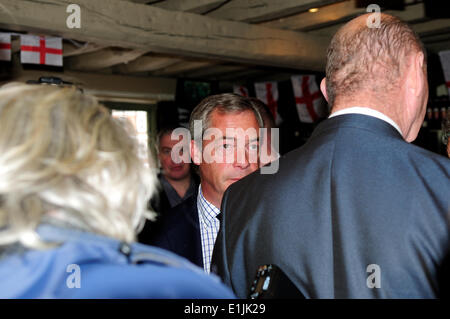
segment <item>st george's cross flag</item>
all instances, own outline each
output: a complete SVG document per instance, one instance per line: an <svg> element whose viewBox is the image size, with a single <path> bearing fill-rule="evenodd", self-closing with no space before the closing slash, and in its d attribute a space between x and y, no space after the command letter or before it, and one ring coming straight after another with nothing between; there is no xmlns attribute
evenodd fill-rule
<svg viewBox="0 0 450 319"><path fill-rule="evenodd" d="M274 117L277 127L282 121L282 119L278 112L278 98L279 98L277 82L273 81L271 82L260 82L254 84L255 88L256 97L267 105L271 112Z"/></svg>
<svg viewBox="0 0 450 319"><path fill-rule="evenodd" d="M10 61L11 59L11 34L9 33L0 33L0 60L6 61Z"/></svg>
<svg viewBox="0 0 450 319"><path fill-rule="evenodd" d="M239 85L233 85L233 93L240 95L244 97L249 97L249 93L247 88L245 86Z"/></svg>
<svg viewBox="0 0 450 319"><path fill-rule="evenodd" d="M297 111L301 122L312 123L327 115L328 111L326 102L319 89L315 79L315 75L298 75L290 77L292 84L294 93Z"/></svg>
<svg viewBox="0 0 450 319"><path fill-rule="evenodd" d="M440 51L439 54L441 63L443 70L444 75L446 83L446 88L447 86L449 97L450 95L450 50L446 50L448 51Z"/></svg>
<svg viewBox="0 0 450 319"><path fill-rule="evenodd" d="M54 37L26 35L21 35L21 63L41 64L46 65L61 66L63 65L63 61L62 38L58 37Z"/></svg>

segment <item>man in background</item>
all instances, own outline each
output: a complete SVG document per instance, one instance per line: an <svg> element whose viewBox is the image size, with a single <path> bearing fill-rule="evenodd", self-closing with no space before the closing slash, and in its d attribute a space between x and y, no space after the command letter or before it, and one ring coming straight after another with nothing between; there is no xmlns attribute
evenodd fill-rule
<svg viewBox="0 0 450 319"><path fill-rule="evenodd" d="M179 144L183 142L189 144L189 141L183 141L181 136L172 135L173 131L178 127L170 126L160 130L157 137L157 143L158 157L161 168L160 174L158 174L159 186L159 191L155 197L149 202L150 208L157 213L157 217L156 221L147 221L143 229L140 233L138 237L139 242L148 244L152 241L151 237L157 233L167 212L195 193L198 187L199 182L198 177L191 169L190 162L182 160L182 153L183 147ZM179 149L173 150L175 145L180 145Z"/></svg>

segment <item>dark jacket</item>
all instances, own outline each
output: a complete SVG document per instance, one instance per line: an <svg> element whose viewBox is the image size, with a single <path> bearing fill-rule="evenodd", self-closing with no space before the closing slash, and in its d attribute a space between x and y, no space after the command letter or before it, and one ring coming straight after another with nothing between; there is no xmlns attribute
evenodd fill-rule
<svg viewBox="0 0 450 319"><path fill-rule="evenodd" d="M202 248L197 205L197 197L198 191L193 195L180 204L169 210L162 221L162 224L158 231L152 239L151 244L155 246L169 250L189 260L193 263L203 268Z"/></svg>
<svg viewBox="0 0 450 319"><path fill-rule="evenodd" d="M391 125L379 119L365 115L349 114L327 119L319 125L305 145L280 158L278 174L262 175L258 171L230 186L224 195L221 208L222 220L212 260L212 266L239 297L246 297L259 265L274 264L280 267L306 298L431 298L439 296L439 271L450 246L450 160L406 142Z"/></svg>
<svg viewBox="0 0 450 319"><path fill-rule="evenodd" d="M147 220L142 230L138 235L138 242L145 244L151 244L154 242L154 238L157 234L161 233L161 229L163 226L163 222L166 217L168 213L172 208L168 197L161 182L159 184L159 190L157 194L150 200L148 204L150 209L156 213L157 217L156 221ZM195 172L191 172L191 184L189 190L195 194L198 190L198 186L200 182L198 176ZM162 176L161 174L157 177L161 181Z"/></svg>

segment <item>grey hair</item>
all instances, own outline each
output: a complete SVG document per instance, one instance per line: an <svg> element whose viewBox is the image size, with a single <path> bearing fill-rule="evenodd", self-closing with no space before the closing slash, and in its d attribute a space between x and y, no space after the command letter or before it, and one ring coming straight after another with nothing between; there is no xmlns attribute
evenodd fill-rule
<svg viewBox="0 0 450 319"><path fill-rule="evenodd" d="M383 100L387 93L397 91L398 82L401 77L400 70L400 62L412 52L423 52L426 62L426 52L423 45L418 36L406 23L395 17L387 14L381 14L380 24L379 28L371 28L362 23L356 30L349 30L344 25L333 37L327 51L326 78L327 95L329 104L333 107L336 98L350 96L363 90L375 92Z"/></svg>
<svg viewBox="0 0 450 319"><path fill-rule="evenodd" d="M175 129L179 128L179 126L173 125L169 126L165 126L160 129L157 134L156 139L156 147L158 153L159 151L161 140L165 135L170 135Z"/></svg>
<svg viewBox="0 0 450 319"><path fill-rule="evenodd" d="M201 121L202 127L202 136L207 129L210 128L210 116L213 111L216 110L223 113L237 113L249 110L253 112L260 128L264 127L264 123L260 112L256 106L249 100L251 99L232 93L224 93L222 94L213 95L204 99L195 107L190 116L189 127L191 137L194 138L195 128L194 130L195 121Z"/></svg>
<svg viewBox="0 0 450 319"><path fill-rule="evenodd" d="M155 190L156 176L154 171L146 166L138 156L136 140L128 134L127 129L111 116L108 110L97 102L96 98L84 94L73 88L65 88L37 85L17 85L0 89L0 245L9 245L18 243L31 248L44 248L43 243L37 235L36 228L46 220L57 220L71 226L102 235L129 242L135 240L138 228L142 227L146 217L151 218L152 214L147 210L147 202Z"/></svg>

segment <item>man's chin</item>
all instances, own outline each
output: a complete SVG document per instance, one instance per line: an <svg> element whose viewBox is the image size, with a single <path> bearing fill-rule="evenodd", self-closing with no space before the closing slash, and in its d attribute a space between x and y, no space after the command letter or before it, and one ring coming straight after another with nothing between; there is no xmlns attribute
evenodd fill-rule
<svg viewBox="0 0 450 319"><path fill-rule="evenodd" d="M189 172L188 173L180 174L170 174L168 177L173 180L178 181L178 180L182 180L188 176Z"/></svg>

